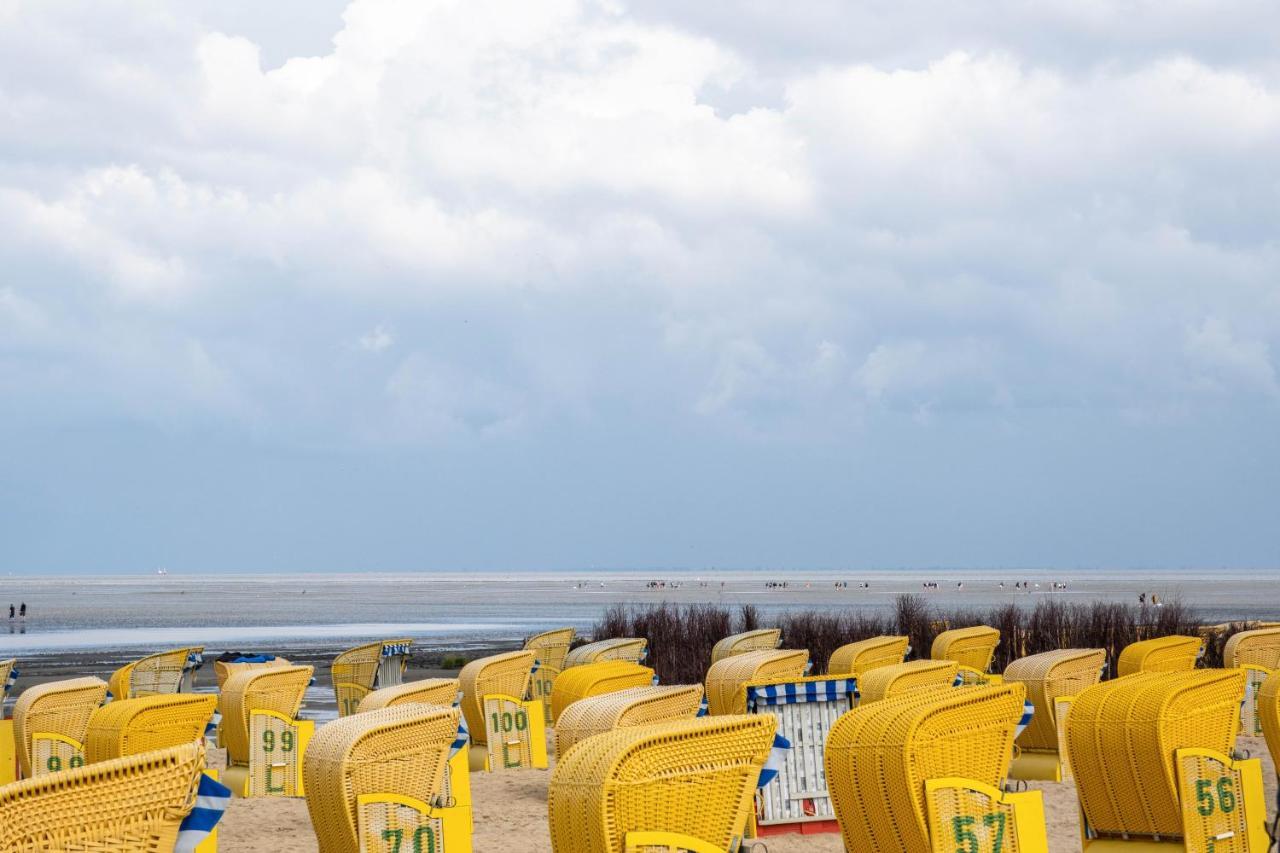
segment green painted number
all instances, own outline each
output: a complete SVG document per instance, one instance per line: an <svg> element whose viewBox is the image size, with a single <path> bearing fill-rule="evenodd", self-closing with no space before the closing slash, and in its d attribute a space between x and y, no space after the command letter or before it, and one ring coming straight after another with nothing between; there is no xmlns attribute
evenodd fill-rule
<svg viewBox="0 0 1280 853"><path fill-rule="evenodd" d="M436 836L431 826L420 826L414 833L413 838L413 847L414 853L436 853L437 847Z"/></svg>
<svg viewBox="0 0 1280 853"><path fill-rule="evenodd" d="M286 730L281 733L281 752L289 752L293 751L294 745L294 733L290 730Z"/></svg>
<svg viewBox="0 0 1280 853"><path fill-rule="evenodd" d="M994 835L992 842L992 853L1002 853L1003 843L1006 825L1006 815L1002 812L996 812L983 815L983 824L989 828L995 826Z"/></svg>
<svg viewBox="0 0 1280 853"><path fill-rule="evenodd" d="M56 772L60 771L62 766L60 757L56 756L50 756L47 761L47 769L51 772Z"/></svg>
<svg viewBox="0 0 1280 853"><path fill-rule="evenodd" d="M1215 803L1215 786L1213 780L1205 779L1196 780L1195 784L1197 805L1197 812L1202 816L1206 817L1213 814L1215 807L1225 814L1233 812L1236 808L1237 802L1233 787L1235 782L1231 776L1222 776L1217 780L1216 787L1217 798Z"/></svg>
<svg viewBox="0 0 1280 853"><path fill-rule="evenodd" d="M382 836L383 840L389 842L390 849L388 853L400 853L403 837L403 830L399 829L388 829L382 831Z"/></svg>
<svg viewBox="0 0 1280 853"><path fill-rule="evenodd" d="M1234 793L1233 786L1234 780L1230 777L1224 776L1219 778L1217 785L1218 803L1219 807L1223 813L1230 813L1234 811L1236 807L1236 797Z"/></svg>
<svg viewBox="0 0 1280 853"><path fill-rule="evenodd" d="M72 756L69 762L69 767L74 768L84 766L85 762L83 755L77 754Z"/></svg>
<svg viewBox="0 0 1280 853"><path fill-rule="evenodd" d="M272 752L275 748L275 733L271 730L265 730L262 737L263 743L263 752Z"/></svg>
<svg viewBox="0 0 1280 853"><path fill-rule="evenodd" d="M972 816L956 816L951 819L955 842L958 846L955 853L980 853L977 837L972 828L976 822L976 818Z"/></svg>
<svg viewBox="0 0 1280 853"><path fill-rule="evenodd" d="M515 713L515 727L517 731L525 731L528 726L528 717L525 711L522 710Z"/></svg>

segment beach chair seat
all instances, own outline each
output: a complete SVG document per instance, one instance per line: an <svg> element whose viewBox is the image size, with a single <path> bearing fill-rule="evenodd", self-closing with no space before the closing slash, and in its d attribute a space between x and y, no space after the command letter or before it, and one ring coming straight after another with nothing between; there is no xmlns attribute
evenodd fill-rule
<svg viewBox="0 0 1280 853"><path fill-rule="evenodd" d="M545 720L548 724L553 720L551 702L551 696L555 678L565 669L565 661L576 634L574 628L568 627L544 632L527 639L523 649L533 652L538 663L538 667L531 677L528 698L538 699L544 704Z"/></svg>
<svg viewBox="0 0 1280 853"><path fill-rule="evenodd" d="M205 763L203 743L194 743L78 767L0 787L0 849L10 853L36 853L40 851L132 851L152 853L174 850L182 822L196 805L196 794Z"/></svg>
<svg viewBox="0 0 1280 853"><path fill-rule="evenodd" d="M1063 649L1040 653L1015 660L1004 671L1004 681L1023 683L1034 708L1034 714L1027 727L1016 740L1020 754L1015 758L1010 775L1018 779L1060 781L1063 775L1059 750L1061 734L1058 716L1059 700L1074 696L1099 681L1106 662L1106 651L1101 649Z"/></svg>
<svg viewBox="0 0 1280 853"><path fill-rule="evenodd" d="M776 649L750 651L722 659L710 667L706 676L705 689L710 715L742 714L746 712L746 690L748 683L774 678L797 678L806 674L809 667L809 654L807 650L785 650Z"/></svg>
<svg viewBox="0 0 1280 853"><path fill-rule="evenodd" d="M220 692L229 677L236 672L254 669L272 668L292 665L290 661L282 656L265 655L242 655L229 660L216 660L213 665L215 679Z"/></svg>
<svg viewBox="0 0 1280 853"><path fill-rule="evenodd" d="M84 765L84 741L91 714L107 699L107 683L95 677L85 677L35 685L26 689L16 700L13 713L14 733L21 776L29 778Z"/></svg>
<svg viewBox="0 0 1280 853"><path fill-rule="evenodd" d="M458 705L460 688L458 679L450 678L432 678L408 682L390 687L381 688L366 694L357 707L357 713L405 704L426 704L447 707Z"/></svg>
<svg viewBox="0 0 1280 853"><path fill-rule="evenodd" d="M195 672L202 666L203 647L189 647L155 653L124 665L115 671L108 680L108 689L113 699L128 699L151 695L194 691Z"/></svg>
<svg viewBox="0 0 1280 853"><path fill-rule="evenodd" d="M981 809L1016 808L1014 800L996 790L1007 774L1017 726L1024 712L1025 686L1016 683L941 690L915 690L857 707L839 718L829 733L825 750L826 777L847 851L926 853L936 850L992 850L988 827L965 819ZM1021 839L1044 839L1043 813L1038 825L1006 825L1004 850L1045 850ZM973 848L954 829L958 826L975 835ZM939 802L930 804L929 781L934 781ZM1039 798L1038 791L1020 802Z"/></svg>
<svg viewBox="0 0 1280 853"><path fill-rule="evenodd" d="M361 851L470 850L470 817L440 802L450 751L458 733L459 709L408 703L364 712L326 724L316 735L303 761L307 806L321 853L357 853Z"/></svg>
<svg viewBox="0 0 1280 853"><path fill-rule="evenodd" d="M1218 849L1262 853L1266 848L1260 765L1256 761L1232 761L1230 754L1239 723L1238 708L1244 692L1244 674L1237 670L1198 670L1133 674L1089 687L1076 696L1066 723L1066 738L1081 808L1083 848L1091 853L1159 842L1180 844L1191 850Z"/></svg>
<svg viewBox="0 0 1280 853"><path fill-rule="evenodd" d="M875 702L919 689L955 686L958 682L959 663L947 660L918 660L879 667L864 674L858 681L859 704Z"/></svg>
<svg viewBox="0 0 1280 853"><path fill-rule="evenodd" d="M94 710L89 720L84 743L86 764L154 751L202 740L217 705L218 697L212 694L159 694L151 696L111 702Z"/></svg>
<svg viewBox="0 0 1280 853"><path fill-rule="evenodd" d="M1280 668L1280 627L1268 627L1237 632L1228 638L1223 651L1224 666L1229 668L1252 666L1273 670Z"/></svg>
<svg viewBox="0 0 1280 853"><path fill-rule="evenodd" d="M966 682L984 682L1000 640L1000 630L984 625L946 630L938 634L932 643L930 657L934 660L949 660L958 663Z"/></svg>
<svg viewBox="0 0 1280 853"><path fill-rule="evenodd" d="M555 730L556 755L562 756L576 743L594 735L620 728L696 717L702 704L704 692L701 685L655 686L634 687L582 699L567 706L560 715Z"/></svg>
<svg viewBox="0 0 1280 853"><path fill-rule="evenodd" d="M608 660L622 660L637 663L643 663L647 655L647 638L612 638L589 643L570 650L566 656L564 665L566 669L571 667Z"/></svg>
<svg viewBox="0 0 1280 853"><path fill-rule="evenodd" d="M344 651L335 658L331 666L331 678L334 688L340 717L356 713L361 699L373 690L402 683L412 639L403 638L375 642Z"/></svg>
<svg viewBox="0 0 1280 853"><path fill-rule="evenodd" d="M773 716L706 717L624 728L582 739L556 763L547 795L552 852L557 853L618 853L676 848L704 853L728 853L743 836L760 773L770 753L776 729Z"/></svg>
<svg viewBox="0 0 1280 853"><path fill-rule="evenodd" d="M714 644L710 661L713 664L725 658L748 651L777 649L781 644L781 630L777 628L763 628L736 634L723 638Z"/></svg>
<svg viewBox="0 0 1280 853"><path fill-rule="evenodd" d="M222 742L227 754L227 768L223 775L224 782L236 796L301 796L303 792L301 769L307 746L314 732L314 721L297 719L305 694L312 679L313 666L288 666L244 670L233 673L228 679L219 698L219 708L222 718Z"/></svg>
<svg viewBox="0 0 1280 853"><path fill-rule="evenodd" d="M560 674L553 685L552 700L552 719L558 723L561 714L572 704L589 697L599 696L637 687L653 686L654 671L650 668L628 661L611 660L573 667Z"/></svg>
<svg viewBox="0 0 1280 853"><path fill-rule="evenodd" d="M1144 672L1173 672L1193 670L1204 651L1203 641L1198 637L1171 635L1131 643L1122 650L1117 662L1116 673L1118 677Z"/></svg>
<svg viewBox="0 0 1280 853"><path fill-rule="evenodd" d="M879 667L902 663L910 649L908 636L878 636L839 646L831 655L828 662L827 671L828 675L850 675L857 679L864 673Z"/></svg>

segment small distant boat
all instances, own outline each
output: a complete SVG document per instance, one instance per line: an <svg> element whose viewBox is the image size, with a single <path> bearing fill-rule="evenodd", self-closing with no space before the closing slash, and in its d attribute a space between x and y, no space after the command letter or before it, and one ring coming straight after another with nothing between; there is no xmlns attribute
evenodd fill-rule
<svg viewBox="0 0 1280 853"><path fill-rule="evenodd" d="M162 576L167 576L169 573L167 569L163 568L159 568L156 572L157 575Z"/></svg>

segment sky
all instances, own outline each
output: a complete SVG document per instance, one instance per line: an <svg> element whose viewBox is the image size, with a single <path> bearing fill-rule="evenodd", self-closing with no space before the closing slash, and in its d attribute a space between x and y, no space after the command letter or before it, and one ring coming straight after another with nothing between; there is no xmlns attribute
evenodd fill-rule
<svg viewBox="0 0 1280 853"><path fill-rule="evenodd" d="M18 574L262 571L973 567L1280 568L1280 6L1263 0L951 1L496 0L190 0L0 0L0 572Z"/></svg>

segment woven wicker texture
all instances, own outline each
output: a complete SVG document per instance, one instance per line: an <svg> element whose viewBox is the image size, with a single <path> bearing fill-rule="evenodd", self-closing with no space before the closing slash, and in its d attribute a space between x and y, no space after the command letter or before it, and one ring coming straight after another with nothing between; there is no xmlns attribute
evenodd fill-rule
<svg viewBox="0 0 1280 853"><path fill-rule="evenodd" d="M196 788L205 763L203 744L194 744L103 762L10 784L0 789L0 850L10 853L45 853L49 851L133 851L153 853L173 850L181 821L195 804Z"/></svg>
<svg viewBox="0 0 1280 853"><path fill-rule="evenodd" d="M106 698L107 684L94 676L34 685L20 694L13 708L14 737L16 743L20 768L24 777L31 777L33 773L31 750L32 735L38 732L56 733L83 744L90 717Z"/></svg>
<svg viewBox="0 0 1280 853"><path fill-rule="evenodd" d="M8 680L16 664L16 659L8 659L6 660L0 660L0 718L4 717L2 704L9 691Z"/></svg>
<svg viewBox="0 0 1280 853"><path fill-rule="evenodd" d="M558 672L564 668L567 655L575 637L575 629L569 627L547 631L529 638L524 645L524 649L534 653L541 666L548 667Z"/></svg>
<svg viewBox="0 0 1280 853"><path fill-rule="evenodd" d="M742 714L746 712L746 685L751 682L788 677L800 677L805 675L809 661L808 650L758 650L735 655L717 662L709 668L706 679L705 688L709 711L711 715Z"/></svg>
<svg viewBox="0 0 1280 853"><path fill-rule="evenodd" d="M1004 853L1048 853L1048 845L1042 793L1038 791L1010 793L966 779L934 779L926 780L926 797L929 828L934 853L967 853L974 850Z"/></svg>
<svg viewBox="0 0 1280 853"><path fill-rule="evenodd" d="M1232 667L1251 665L1273 670L1280 667L1280 628L1274 627L1237 632L1228 639L1224 647L1223 656L1225 666Z"/></svg>
<svg viewBox="0 0 1280 853"><path fill-rule="evenodd" d="M564 668L608 660L621 660L639 663L643 661L647 652L647 638L612 638L589 643L569 651L565 659Z"/></svg>
<svg viewBox="0 0 1280 853"><path fill-rule="evenodd" d="M292 719L297 717L307 688L312 678L313 666L289 666L273 668L244 670L231 674L219 698L219 709L222 716L222 744L227 750L228 764L245 766L250 762L250 712L256 710L274 711Z"/></svg>
<svg viewBox="0 0 1280 853"><path fill-rule="evenodd" d="M702 685L675 685L671 686L647 686L635 687L580 700L569 705L559 717L555 729L557 755L562 755L574 744L588 737L620 728L696 717L703 697Z"/></svg>
<svg viewBox="0 0 1280 853"><path fill-rule="evenodd" d="M320 728L304 755L303 772L307 804L321 853L360 853L357 831L357 797L362 794L399 794L431 804L442 789L449 750L458 730L458 709L412 704L380 709L336 720Z"/></svg>
<svg viewBox="0 0 1280 853"><path fill-rule="evenodd" d="M781 630L777 628L766 628L740 633L726 637L717 642L713 647L711 658L712 664L729 657L749 651L762 650L772 650L778 648L781 643Z"/></svg>
<svg viewBox="0 0 1280 853"><path fill-rule="evenodd" d="M212 694L172 694L151 696L113 702L95 710L90 718L84 743L86 762L91 763L164 749L202 740L219 698Z"/></svg>
<svg viewBox="0 0 1280 853"><path fill-rule="evenodd" d="M366 695L361 701L357 709L358 713L404 704L424 704L451 707L457 702L460 688L458 679L442 678L433 678L415 681L376 690Z"/></svg>
<svg viewBox="0 0 1280 853"><path fill-rule="evenodd" d="M290 661L282 657L277 656L273 660L261 662L241 662L215 661L213 667L216 681L219 691L221 691L229 677L236 672L282 667L291 665Z"/></svg>
<svg viewBox="0 0 1280 853"><path fill-rule="evenodd" d="M1280 672L1276 672L1267 677L1259 690L1257 705L1257 712L1265 740L1274 765L1280 769Z"/></svg>
<svg viewBox="0 0 1280 853"><path fill-rule="evenodd" d="M884 666L902 663L909 647L909 638L904 636L879 636L847 644L836 649L829 658L827 669L828 675L851 675L857 678L866 672Z"/></svg>
<svg viewBox="0 0 1280 853"><path fill-rule="evenodd" d="M178 693L183 687L183 678L190 654L202 654L204 647L190 647L159 652L125 665L112 674L108 682L110 691L115 699L126 699L159 694Z"/></svg>
<svg viewBox="0 0 1280 853"><path fill-rule="evenodd" d="M558 721L562 713L572 704L586 698L607 694L630 688L652 686L654 670L639 664L627 661L612 660L572 667L558 675L553 685L551 706L553 720Z"/></svg>
<svg viewBox="0 0 1280 853"><path fill-rule="evenodd" d="M501 694L521 699L526 695L532 667L535 660L534 652L522 650L481 658L467 663L459 673L459 682L463 696L461 705L473 743L482 744L486 743L483 700L486 695Z"/></svg>
<svg viewBox="0 0 1280 853"><path fill-rule="evenodd" d="M1194 669L1203 647L1202 640L1197 637L1172 635L1132 643L1122 650L1117 663L1117 676L1124 676L1142 672L1174 672Z"/></svg>
<svg viewBox="0 0 1280 853"><path fill-rule="evenodd" d="M859 707L842 716L830 732L825 751L827 782L848 851L902 851L906 853L930 853L924 783L930 778L963 777L996 787L1004 779L1011 759L1015 728L1022 714L1025 689L1020 683L1003 685L913 691Z"/></svg>
<svg viewBox="0 0 1280 853"><path fill-rule="evenodd" d="M727 851L733 839L743 834L759 773L770 752L777 720L771 715L702 718L619 729L580 741L557 763L550 782L548 808L552 850L556 853L622 853L627 832L663 830L685 834Z"/></svg>
<svg viewBox="0 0 1280 853"><path fill-rule="evenodd" d="M1005 681L1016 681L1025 684L1028 697L1034 705L1034 714L1027 728L1017 739L1018 746L1024 750L1056 752L1058 748L1058 735L1056 715L1056 699L1061 696L1073 696L1098 682L1106 660L1106 651L1101 649L1064 649L1027 656L1012 662L1004 671Z"/></svg>
<svg viewBox="0 0 1280 853"><path fill-rule="evenodd" d="M380 683L379 674L384 664L382 650L385 645L411 645L412 639L401 638L380 641L350 649L336 656L331 667L331 679L334 686L340 717L355 713L361 699L369 692L375 689L400 683L400 674L393 673L386 683Z"/></svg>
<svg viewBox="0 0 1280 853"><path fill-rule="evenodd" d="M951 687L955 682L959 666L955 661L941 660L918 660L879 667L868 672L858 680L860 704L874 702L924 688Z"/></svg>
<svg viewBox="0 0 1280 853"><path fill-rule="evenodd" d="M1089 826L1100 833L1128 833L1138 835L1180 835L1182 826L1174 763L1175 750L1185 747L1198 747L1229 754L1239 726L1239 709L1244 689L1244 673L1238 670L1201 670L1175 673L1144 673L1100 683L1076 695L1066 722L1066 740L1082 809Z"/></svg>
<svg viewBox="0 0 1280 853"><path fill-rule="evenodd" d="M997 629L983 625L975 626L944 631L937 635L932 643L930 657L934 660L950 660L983 673L988 671L997 646L1000 641L1000 633Z"/></svg>

